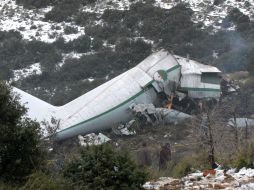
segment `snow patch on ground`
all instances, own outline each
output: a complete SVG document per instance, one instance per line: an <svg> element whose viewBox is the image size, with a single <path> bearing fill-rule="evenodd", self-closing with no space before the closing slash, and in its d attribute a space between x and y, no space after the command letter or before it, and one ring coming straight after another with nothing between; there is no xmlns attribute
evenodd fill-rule
<svg viewBox="0 0 254 190"><path fill-rule="evenodd" d="M116 0L99 0L95 3L97 4L92 4L84 7L82 11L87 12L101 14L103 14L106 9L124 10L128 10L130 7L130 5L135 3L139 1L140 0L132 0L134 1L126 0L120 0L122 1Z"/></svg>
<svg viewBox="0 0 254 190"><path fill-rule="evenodd" d="M36 39L44 42L51 43L55 41L59 37L64 37L65 41L69 41L77 38L85 33L84 28L76 25L72 23L65 23L67 22L58 23L43 21L45 14L50 11L53 7L50 7L39 9L30 10L26 9L21 6L17 5L14 0L0 0L0 30L4 31L8 31L12 30L19 31L22 35L24 39L31 40ZM75 27L78 32L75 34L64 34L64 28L68 26L71 27Z"/></svg>
<svg viewBox="0 0 254 190"><path fill-rule="evenodd" d="M34 64L29 66L29 67L18 70L14 70L13 72L14 76L12 80L13 81L17 81L21 79L26 78L32 75L40 75L42 73L40 63L36 63Z"/></svg>
<svg viewBox="0 0 254 190"><path fill-rule="evenodd" d="M85 34L84 27L77 26L75 23L69 23L65 22L59 23L43 21L44 15L54 7L50 7L39 9L28 10L16 4L14 0L0 0L0 30L7 31L13 30L18 31L21 33L24 39L30 40L34 39L50 43L54 42L59 37L63 37L67 41L76 39L80 36ZM253 20L254 18L254 0L249 0L250 6L246 5L246 1L231 0L227 0L218 5L214 5L214 0L182 0L183 3L189 3L190 7L194 12L193 21L197 23L202 21L206 27L212 26L215 30L219 30L221 27L222 20L227 16L228 12L234 8L237 8ZM83 7L82 11L86 12L95 13L99 15L103 14L106 9L127 10L131 7L129 6L141 0L130 1L132 0L99 0L94 4ZM154 5L166 9L170 9L178 4L180 0L155 0ZM74 34L64 34L64 27L75 27L78 32ZM102 20L95 20L93 24L103 24ZM234 30L233 26L226 30Z"/></svg>
<svg viewBox="0 0 254 190"><path fill-rule="evenodd" d="M214 5L214 0L182 0L181 2L189 4L191 9L195 12L194 13L193 21L197 23L198 22L203 22L207 28L208 27L211 26L218 30L219 29L221 28L220 25L221 24L223 19L228 15L228 12L234 8L238 8L240 11L249 16L250 16L250 19L254 20L254 2L253 0L249 0L250 6L246 6L246 1L231 0L227 0L223 2L218 5ZM156 0L156 1L155 5L162 8L166 9L170 9L175 6L176 6L179 1L177 0ZM230 31L233 28L229 28Z"/></svg>
<svg viewBox="0 0 254 190"><path fill-rule="evenodd" d="M95 54L97 52L92 51L91 52L83 53L72 52L68 53L63 53L62 56L63 58L61 62L59 63L58 64L59 68L60 68L64 65L66 60L69 59L79 59L83 56Z"/></svg>
<svg viewBox="0 0 254 190"><path fill-rule="evenodd" d="M215 175L209 174L204 177L203 172L198 171L190 174L180 179L176 179L168 177L162 177L157 180L148 182L143 185L144 189L148 190L171 189L183 189L187 190L196 189L205 189L209 190L216 189L222 189L229 190L233 189L242 190L247 190L254 189L253 176L254 178L254 169L246 168L242 168L238 173L235 169L231 169L226 172L220 169L215 169ZM208 170L211 171L213 170Z"/></svg>
<svg viewBox="0 0 254 190"><path fill-rule="evenodd" d="M254 183L250 183L248 184L243 185L240 187L235 189L238 190L253 190L254 188Z"/></svg>
<svg viewBox="0 0 254 190"><path fill-rule="evenodd" d="M69 53L63 54L63 58L65 59L72 58L78 59L84 55L86 54L83 53L71 52Z"/></svg>

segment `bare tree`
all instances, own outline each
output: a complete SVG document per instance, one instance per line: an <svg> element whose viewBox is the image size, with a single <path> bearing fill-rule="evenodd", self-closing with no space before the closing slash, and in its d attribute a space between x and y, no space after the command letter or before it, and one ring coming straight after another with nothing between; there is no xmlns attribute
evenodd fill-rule
<svg viewBox="0 0 254 190"><path fill-rule="evenodd" d="M228 125L228 121L231 116L232 110L232 106L227 104L223 104L218 103L216 104L212 104L208 101L203 101L202 106L201 113L193 118L191 123L194 130L193 131L194 138L197 142L201 148L207 152L207 157L209 162L214 169L215 165L215 159L216 155L224 155L225 158L228 155L232 155L238 143L235 141L238 141L238 133L235 131L238 129L231 127L233 126Z"/></svg>

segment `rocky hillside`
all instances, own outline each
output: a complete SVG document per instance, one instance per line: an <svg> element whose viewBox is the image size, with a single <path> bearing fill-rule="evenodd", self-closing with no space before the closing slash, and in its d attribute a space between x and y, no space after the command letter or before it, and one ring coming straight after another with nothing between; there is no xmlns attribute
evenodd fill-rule
<svg viewBox="0 0 254 190"><path fill-rule="evenodd" d="M1 0L0 5L0 58L0 78L8 80L18 87L57 105L65 103L132 67L138 63L152 52L164 48L183 56L189 54L191 58L217 66L225 72L232 72L251 68L253 52L253 24L254 0L204 0L200 1L194 0L149 0L145 1L139 0L125 0L121 1L113 0L62 0L58 1L50 0Z"/></svg>

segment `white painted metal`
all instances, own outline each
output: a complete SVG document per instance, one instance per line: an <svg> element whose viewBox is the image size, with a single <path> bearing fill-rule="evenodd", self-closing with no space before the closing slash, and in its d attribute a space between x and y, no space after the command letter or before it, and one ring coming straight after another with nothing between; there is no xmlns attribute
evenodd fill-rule
<svg viewBox="0 0 254 190"><path fill-rule="evenodd" d="M217 84L205 83L201 81L201 77L202 73L215 73L219 74L221 71L214 67L207 65L201 64L201 63L178 56L175 56L177 61L181 66L181 75L180 88L183 89L188 92L188 96L194 98L219 98L221 94L220 85L221 84Z"/></svg>
<svg viewBox="0 0 254 190"><path fill-rule="evenodd" d="M134 104L144 104L155 103L157 96L157 92L162 90L168 94L171 92L170 86L173 82L178 86L185 87L185 83L189 87L218 87L207 84L206 85L200 84L200 73L208 70L214 72L220 72L215 67L205 66L196 62L185 63L181 57L176 57L163 50L151 55L135 67L107 82L65 105L58 107L53 106L34 97L18 89L14 88L17 93L21 94L21 102L23 103L27 102L28 114L32 119L36 119L40 122L45 120L50 122L52 116L53 117L59 120L60 127L57 136L60 139L64 139L78 135L94 132L109 128L122 122L126 122L131 119L132 115L129 107ZM154 80L156 74L160 70L165 71L167 76L166 80L159 82ZM180 81L181 73L181 68L183 76ZM194 98L197 94L193 94Z"/></svg>

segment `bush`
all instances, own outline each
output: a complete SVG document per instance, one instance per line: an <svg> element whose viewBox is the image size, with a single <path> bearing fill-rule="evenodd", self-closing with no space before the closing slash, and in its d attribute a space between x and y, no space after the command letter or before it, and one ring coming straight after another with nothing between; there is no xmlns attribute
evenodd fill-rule
<svg viewBox="0 0 254 190"><path fill-rule="evenodd" d="M41 68L43 72L52 72L56 71L56 64L60 62L62 59L62 55L56 52L52 52L50 53L44 54L42 58L41 59Z"/></svg>
<svg viewBox="0 0 254 190"><path fill-rule="evenodd" d="M119 55L118 54L119 59L118 60L122 67L124 66L128 69L134 66L140 62L152 53L152 47L151 45L146 43L141 39L135 40L131 40L124 38L117 43L116 44L116 48L115 46L116 51Z"/></svg>
<svg viewBox="0 0 254 190"><path fill-rule="evenodd" d="M16 3L20 5L22 5L26 8L41 8L46 7L52 4L53 0L16 0Z"/></svg>
<svg viewBox="0 0 254 190"><path fill-rule="evenodd" d="M64 29L64 33L67 35L72 34L77 34L78 32L77 28L70 26L66 26Z"/></svg>
<svg viewBox="0 0 254 190"><path fill-rule="evenodd" d="M49 20L57 22L70 21L72 20L72 16L78 12L78 10L80 7L81 6L80 1L68 0L63 0L61 1L57 2L57 3L54 7L50 12L46 13L45 18L47 20Z"/></svg>
<svg viewBox="0 0 254 190"><path fill-rule="evenodd" d="M141 189L147 178L146 173L138 169L136 165L132 160L129 155L125 152L116 151L112 146L103 144L105 145L87 147L81 150L81 157L73 160L67 165L64 173L65 177L69 178L73 183L77 187L82 190L90 189L97 190L103 189L106 190L136 190Z"/></svg>
<svg viewBox="0 0 254 190"><path fill-rule="evenodd" d="M125 15L125 11L117 10L106 9L103 14L102 17L103 20L108 23L114 23L119 22L123 19Z"/></svg>
<svg viewBox="0 0 254 190"><path fill-rule="evenodd" d="M236 30L241 33L243 33L247 32L251 30L250 22L250 18L246 15L241 12L238 8L235 8L231 10L226 18L228 20L232 22L236 25Z"/></svg>
<svg viewBox="0 0 254 190"><path fill-rule="evenodd" d="M103 41L99 38L94 38L91 45L92 45L92 49L95 51L97 51L103 48Z"/></svg>
<svg viewBox="0 0 254 190"><path fill-rule="evenodd" d="M43 157L42 152L39 146L40 139L39 130L39 124L25 117L26 109L20 105L19 100L17 96L11 93L11 89L3 83L0 83L0 144L0 179L7 181L22 181L25 177L31 173L33 169L39 166L39 164Z"/></svg>
<svg viewBox="0 0 254 190"><path fill-rule="evenodd" d="M78 38L68 43L68 45L72 47L73 50L79 53L85 53L89 51L90 51L91 43L91 38L88 36L85 35L81 36Z"/></svg>
<svg viewBox="0 0 254 190"><path fill-rule="evenodd" d="M54 1L51 3L55 5L53 9L45 15L45 19L55 21L55 22L72 21L76 20L76 22L80 24L83 23L84 19L84 18L81 17L85 15L86 14L81 12L83 11L79 11L80 7L83 6L96 2L96 0L56 0L58 1Z"/></svg>
<svg viewBox="0 0 254 190"><path fill-rule="evenodd" d="M28 180L22 188L19 189L21 190L69 190L73 189L70 184L67 183L66 180L62 179L54 178L42 172L39 171L29 176Z"/></svg>
<svg viewBox="0 0 254 190"><path fill-rule="evenodd" d="M74 20L77 25L88 26L86 25L93 24L94 22L94 20L96 20L98 15L96 13L84 12L80 12L76 14Z"/></svg>
<svg viewBox="0 0 254 190"><path fill-rule="evenodd" d="M182 158L176 165L169 165L169 166L172 170L171 175L174 177L181 177L185 176L190 173L195 171L196 170L200 170L209 169L210 167L210 165L208 161L208 157L206 153L202 152L201 152L194 155L187 155Z"/></svg>
<svg viewBox="0 0 254 190"><path fill-rule="evenodd" d="M240 169L244 167L250 168L254 168L254 145L252 142L248 148L244 148L238 152L233 160L232 164L234 168Z"/></svg>
<svg viewBox="0 0 254 190"><path fill-rule="evenodd" d="M18 188L11 186L13 185L6 184L0 181L0 189L3 190L18 190Z"/></svg>
<svg viewBox="0 0 254 190"><path fill-rule="evenodd" d="M225 2L222 0L214 0L214 3L213 4L217 6Z"/></svg>

